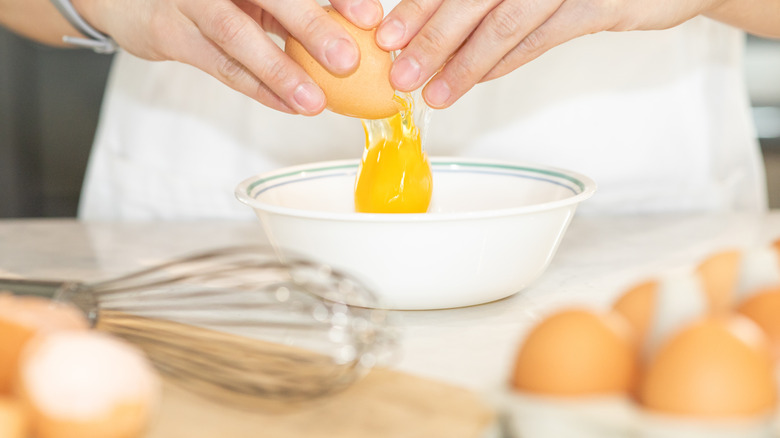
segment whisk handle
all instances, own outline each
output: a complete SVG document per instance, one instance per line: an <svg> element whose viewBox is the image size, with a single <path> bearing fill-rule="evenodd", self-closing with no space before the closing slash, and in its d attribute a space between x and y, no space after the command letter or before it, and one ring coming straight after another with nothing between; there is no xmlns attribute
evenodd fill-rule
<svg viewBox="0 0 780 438"><path fill-rule="evenodd" d="M22 279L0 278L0 292L7 291L20 295L28 295L49 298L61 302L66 302L74 305L82 311L92 326L96 323L98 315L97 301L89 288L84 284L79 282L55 280L44 280Z"/></svg>
<svg viewBox="0 0 780 438"><path fill-rule="evenodd" d="M72 283L67 281L51 280L14 279L10 278L0 278L0 291L8 291L20 295L31 295L49 298L53 298L56 292L60 290L67 284Z"/></svg>

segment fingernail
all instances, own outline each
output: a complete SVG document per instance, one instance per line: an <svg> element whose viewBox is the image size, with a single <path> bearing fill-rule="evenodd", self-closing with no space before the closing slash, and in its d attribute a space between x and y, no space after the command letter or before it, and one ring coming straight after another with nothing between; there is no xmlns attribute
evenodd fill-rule
<svg viewBox="0 0 780 438"><path fill-rule="evenodd" d="M413 57L404 57L397 60L393 65L390 73L393 84L402 91L407 91L412 89L416 84L420 76L420 65Z"/></svg>
<svg viewBox="0 0 780 438"><path fill-rule="evenodd" d="M360 25L367 28L373 28L382 17L382 12L376 3L368 0L359 0L350 6L350 11L353 17L358 20Z"/></svg>
<svg viewBox="0 0 780 438"><path fill-rule="evenodd" d="M405 33L405 26L400 20L394 19L390 19L381 24L377 31L376 39L379 45L385 48L395 48L394 46L400 43Z"/></svg>
<svg viewBox="0 0 780 438"><path fill-rule="evenodd" d="M354 68L358 61L358 53L354 45L347 40L342 38L338 38L327 43L325 53L326 60L330 65L333 68L339 73L348 71Z"/></svg>
<svg viewBox="0 0 780 438"><path fill-rule="evenodd" d="M318 86L312 83L305 82L298 85L294 92L293 98L296 103L303 112L309 113L318 111L324 106L325 96Z"/></svg>
<svg viewBox="0 0 780 438"><path fill-rule="evenodd" d="M430 81L425 90L425 99L428 104L433 107L440 107L446 105L451 96L451 91L447 82L441 79Z"/></svg>

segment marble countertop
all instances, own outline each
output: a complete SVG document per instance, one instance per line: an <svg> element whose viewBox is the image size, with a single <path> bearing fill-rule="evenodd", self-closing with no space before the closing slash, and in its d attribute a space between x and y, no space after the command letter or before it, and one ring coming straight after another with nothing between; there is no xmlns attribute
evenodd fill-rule
<svg viewBox="0 0 780 438"><path fill-rule="evenodd" d="M694 265L708 255L721 249L764 245L780 236L780 211L766 214L674 215L608 217L577 216L571 224L557 253L548 269L537 282L518 294L496 302L459 309L427 311L397 312L401 340L399 353L390 366L400 370L449 382L486 393L504 386L520 340L532 325L551 310L565 306L605 307L631 285L669 270ZM0 275L52 279L72 279L89 281L107 278L180 255L213 247L241 243L266 243L260 222L222 222L94 223L65 219L47 220L0 220Z"/></svg>

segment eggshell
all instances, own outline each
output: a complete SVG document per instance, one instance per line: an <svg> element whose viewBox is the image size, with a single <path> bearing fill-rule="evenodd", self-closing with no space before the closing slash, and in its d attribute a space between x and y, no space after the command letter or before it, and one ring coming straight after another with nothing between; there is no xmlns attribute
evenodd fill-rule
<svg viewBox="0 0 780 438"><path fill-rule="evenodd" d="M20 382L21 396L30 408L34 433L37 438L130 438L140 436L146 428L159 395L159 380L144 355L134 347L116 338L95 331L65 331L37 337L29 343L22 355L20 365Z"/></svg>
<svg viewBox="0 0 780 438"><path fill-rule="evenodd" d="M777 287L758 291L739 304L737 311L741 314L749 318L753 321L762 329L769 339L771 346L773 356L776 360L780 360L780 284Z"/></svg>
<svg viewBox="0 0 780 438"><path fill-rule="evenodd" d="M637 372L636 347L631 328L621 316L616 314L599 314L583 309L567 309L554 314L544 320L530 331L517 355L511 383L515 389L534 393L569 396L627 393L634 386Z"/></svg>
<svg viewBox="0 0 780 438"><path fill-rule="evenodd" d="M17 372L19 357L23 348L36 334L47 333L62 330L88 329L88 323L82 312L72 306L37 297L23 296L16 296L4 292L0 297L0 394L10 393Z"/></svg>
<svg viewBox="0 0 780 438"><path fill-rule="evenodd" d="M655 280L649 280L641 283L631 288L618 298L612 307L615 311L624 316L635 331L638 339L644 339L651 325L654 308L659 287L659 282Z"/></svg>
<svg viewBox="0 0 780 438"><path fill-rule="evenodd" d="M87 420L72 420L49 417L39 411L33 411L36 418L35 429L37 438L132 438L142 436L147 422L148 408L140 403L117 404L103 415Z"/></svg>
<svg viewBox="0 0 780 438"><path fill-rule="evenodd" d="M7 397L0 397L0 437L5 438L27 438L29 429L29 416L22 403L17 400Z"/></svg>
<svg viewBox="0 0 780 438"><path fill-rule="evenodd" d="M326 12L343 26L355 40L360 50L360 64L354 72L346 76L340 77L331 73L315 60L295 38L289 37L285 44L285 52L302 67L324 92L327 100L327 109L339 114L365 119L383 119L398 113L401 108L394 99L395 91L389 83L389 74L392 63L392 54L378 47L375 40L375 29L365 30L356 27L331 7L325 7Z"/></svg>
<svg viewBox="0 0 780 438"><path fill-rule="evenodd" d="M613 305L613 310L625 317L634 328L643 345L644 354L650 354L671 335L682 326L689 323L695 319L710 314L725 314L730 312L736 299L736 292L740 270L741 251L729 250L716 253L706 258L693 270L687 269L671 270L655 279L640 283L629 289L618 298Z"/></svg>
<svg viewBox="0 0 780 438"><path fill-rule="evenodd" d="M641 380L639 391L639 402L648 410L674 415L713 418L735 418L765 414L776 406L776 383L767 339L758 327L748 319L740 316L719 317L710 316L695 321L672 336L649 362Z"/></svg>
<svg viewBox="0 0 780 438"><path fill-rule="evenodd" d="M736 250L729 250L716 253L710 256L700 263L696 269L696 272L702 283L702 287L709 298L710 312L714 314L725 314L731 311L735 298L735 293L738 282L740 270L740 263L742 256L741 252Z"/></svg>
<svg viewBox="0 0 780 438"><path fill-rule="evenodd" d="M775 252L780 253L780 239L777 239L773 241L770 246L774 249Z"/></svg>

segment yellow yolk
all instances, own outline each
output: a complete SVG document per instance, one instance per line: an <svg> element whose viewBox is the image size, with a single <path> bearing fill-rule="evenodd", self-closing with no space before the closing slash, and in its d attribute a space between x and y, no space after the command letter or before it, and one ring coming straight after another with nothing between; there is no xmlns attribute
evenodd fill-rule
<svg viewBox="0 0 780 438"><path fill-rule="evenodd" d="M355 211L365 213L423 213L427 211L431 199L432 187L432 175L427 155L422 149L420 132L413 120L413 109L410 100L396 97L403 108L400 112L386 119L372 120L362 120L366 136L366 146L358 172L355 187Z"/></svg>

